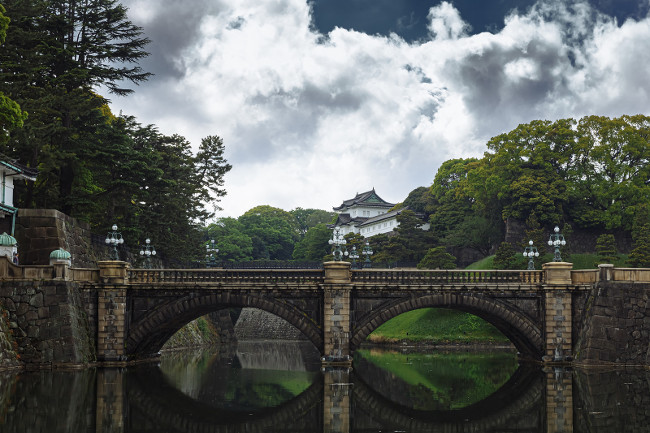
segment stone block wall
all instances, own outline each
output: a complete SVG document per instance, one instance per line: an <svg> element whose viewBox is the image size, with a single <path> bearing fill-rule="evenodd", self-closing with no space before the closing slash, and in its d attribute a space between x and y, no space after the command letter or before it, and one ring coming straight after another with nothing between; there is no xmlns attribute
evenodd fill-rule
<svg viewBox="0 0 650 433"><path fill-rule="evenodd" d="M303 333L285 320L278 316L260 309L250 308L243 308L234 327L234 336L236 340L241 341L266 339L283 340L307 340Z"/></svg>
<svg viewBox="0 0 650 433"><path fill-rule="evenodd" d="M0 303L0 370L16 368L21 366L18 355L14 349L14 342L12 336L13 333L10 331L8 319L9 315L8 313Z"/></svg>
<svg viewBox="0 0 650 433"><path fill-rule="evenodd" d="M90 226L56 210L50 209L19 209L16 224L15 236L18 242L18 250L20 257L20 264L49 265L49 256L51 252L59 248L63 248L72 254L72 267L94 267L96 258L91 245L91 237Z"/></svg>
<svg viewBox="0 0 650 433"><path fill-rule="evenodd" d="M579 337L574 349L574 356L577 362L588 364L606 364L613 363L631 365L650 365L650 284L646 283L614 282L600 282L591 292L585 304L585 315L580 329L578 333Z"/></svg>
<svg viewBox="0 0 650 433"><path fill-rule="evenodd" d="M27 364L64 364L68 363L81 364L95 361L94 338L89 331L88 318L82 302L77 284L63 281L2 281L0 285L0 302L8 312L8 322L17 346L17 351L22 361Z"/></svg>

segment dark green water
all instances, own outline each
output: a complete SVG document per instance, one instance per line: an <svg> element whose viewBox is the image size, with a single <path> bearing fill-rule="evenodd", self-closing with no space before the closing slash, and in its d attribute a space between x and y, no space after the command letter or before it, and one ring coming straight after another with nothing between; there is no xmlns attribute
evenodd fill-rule
<svg viewBox="0 0 650 433"><path fill-rule="evenodd" d="M144 365L127 368L0 373L0 432L318 432L576 432L581 433L650 432L650 370L566 370L519 366L512 353L496 352L406 353L376 350L357 351L352 369L328 369L321 371L317 353L310 346L291 343L242 343L238 347L222 348L217 351L167 353L158 365Z"/></svg>

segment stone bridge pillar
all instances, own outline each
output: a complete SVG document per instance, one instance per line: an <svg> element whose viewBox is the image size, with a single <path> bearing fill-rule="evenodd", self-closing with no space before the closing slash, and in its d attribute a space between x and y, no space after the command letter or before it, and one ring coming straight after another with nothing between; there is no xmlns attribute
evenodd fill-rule
<svg viewBox="0 0 650 433"><path fill-rule="evenodd" d="M350 262L327 262L323 265L325 269L324 292L324 320L323 324L324 350L323 356L326 361L348 361L350 353L350 297L351 285Z"/></svg>
<svg viewBox="0 0 650 433"><path fill-rule="evenodd" d="M128 282L127 271L128 263L119 261L98 261L100 272L100 281L103 285L99 289L98 298L97 323L97 355L98 361L110 364L126 361L125 345L126 333L126 283Z"/></svg>
<svg viewBox="0 0 650 433"><path fill-rule="evenodd" d="M552 262L542 265L546 273L546 283L544 287L545 321L545 347L543 359L546 362L561 362L570 361L572 356L572 309L571 278L572 263L560 262Z"/></svg>

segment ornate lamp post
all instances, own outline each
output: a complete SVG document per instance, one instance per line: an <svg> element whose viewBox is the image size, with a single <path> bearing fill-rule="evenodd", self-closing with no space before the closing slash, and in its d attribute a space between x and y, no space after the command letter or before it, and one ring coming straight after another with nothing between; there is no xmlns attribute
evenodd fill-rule
<svg viewBox="0 0 650 433"><path fill-rule="evenodd" d="M215 243L214 239L211 239L209 244L206 244L206 256L205 254L206 267L211 268L216 267L216 259L215 254L219 253L219 249L215 247Z"/></svg>
<svg viewBox="0 0 650 433"><path fill-rule="evenodd" d="M145 258L144 263L144 267L148 269L152 267L151 258L157 254L155 248L151 243L150 239L148 237L145 241L145 245L141 246L140 255Z"/></svg>
<svg viewBox="0 0 650 433"><path fill-rule="evenodd" d="M364 265L362 266L365 268L371 268L371 264L370 257L373 253L373 252L369 244L369 241L366 241L365 245L363 248L362 253L365 257Z"/></svg>
<svg viewBox="0 0 650 433"><path fill-rule="evenodd" d="M332 234L332 238L327 242L334 247L333 255L335 261L342 261L343 256L347 256L348 254L347 250L345 250L345 246L347 242L343 236L340 232L339 228L336 228Z"/></svg>
<svg viewBox="0 0 650 433"><path fill-rule="evenodd" d="M539 253L536 247L533 246L533 241L529 239L529 246L525 247L523 254L524 257L528 257L529 258L528 265L528 270L533 270L535 269L534 260L535 257L539 257Z"/></svg>
<svg viewBox="0 0 650 433"><path fill-rule="evenodd" d="M560 253L560 246L567 245L564 236L558 231L560 230L557 225L554 229L554 233L550 235L548 245L554 247L554 255L553 262L560 262L562 261Z"/></svg>
<svg viewBox="0 0 650 433"><path fill-rule="evenodd" d="M112 231L108 232L105 242L109 246L113 245L112 257L110 257L114 260L119 260L119 256L117 246L123 244L124 240L121 233L117 232L118 228L116 224L112 224Z"/></svg>
<svg viewBox="0 0 650 433"><path fill-rule="evenodd" d="M359 255L357 251L355 246L353 246L351 252L349 253L349 257L353 260L352 264L352 268L356 268L356 259L360 258L359 257Z"/></svg>

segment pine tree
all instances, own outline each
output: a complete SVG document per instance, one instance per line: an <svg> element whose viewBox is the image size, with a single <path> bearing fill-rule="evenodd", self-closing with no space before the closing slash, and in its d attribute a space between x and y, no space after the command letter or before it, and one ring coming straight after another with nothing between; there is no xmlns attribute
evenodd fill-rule
<svg viewBox="0 0 650 433"><path fill-rule="evenodd" d="M429 249L423 259L418 263L417 268L420 269L456 269L456 257L446 252L444 246L439 246L434 248Z"/></svg>
<svg viewBox="0 0 650 433"><path fill-rule="evenodd" d="M630 253L628 257L628 263L634 267L650 267L650 224L646 224L638 229L636 233L633 250Z"/></svg>
<svg viewBox="0 0 650 433"><path fill-rule="evenodd" d="M598 264L613 264L618 258L618 253L617 253L615 237L613 234L601 234L597 239L596 247L596 251L598 255Z"/></svg>
<svg viewBox="0 0 650 433"><path fill-rule="evenodd" d="M497 249L493 263L495 269L515 269L519 267L517 257L515 251L512 246L509 242L502 242Z"/></svg>

